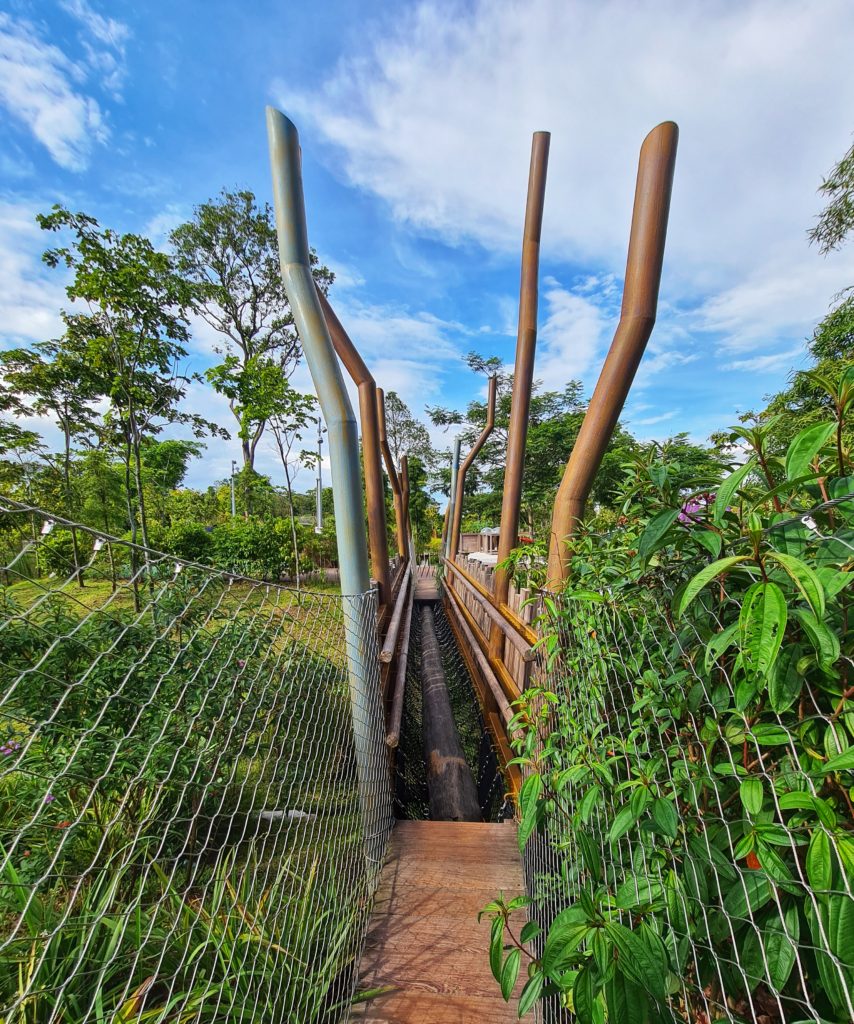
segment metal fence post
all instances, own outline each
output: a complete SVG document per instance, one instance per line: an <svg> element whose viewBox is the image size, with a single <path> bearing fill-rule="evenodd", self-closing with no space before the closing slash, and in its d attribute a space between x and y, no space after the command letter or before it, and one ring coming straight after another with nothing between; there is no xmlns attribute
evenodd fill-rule
<svg viewBox="0 0 854 1024"><path fill-rule="evenodd" d="M345 621L350 694L361 804L365 828L365 843L367 858L377 864L381 862L391 818L380 691L377 630L372 600L364 522L356 422L320 303L310 265L301 171L301 158L297 128L280 111L267 107L267 124L281 269L283 282L328 430L342 599Z"/></svg>

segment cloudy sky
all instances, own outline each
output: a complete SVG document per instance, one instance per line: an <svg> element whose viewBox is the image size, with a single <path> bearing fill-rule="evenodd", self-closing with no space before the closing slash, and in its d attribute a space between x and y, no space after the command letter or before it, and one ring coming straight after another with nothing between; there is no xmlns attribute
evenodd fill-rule
<svg viewBox="0 0 854 1024"><path fill-rule="evenodd" d="M531 133L542 128L553 133L543 235L538 378L552 389L577 376L592 390L618 311L638 149L646 133L660 120L677 120L681 132L658 323L626 412L626 424L642 438L687 431L699 440L759 403L804 362L805 341L838 292L854 281L854 248L823 259L805 236L821 206L816 187L849 145L854 127L854 7L849 0L655 0L477 0L277 2L221 0L1 0L0 13L0 345L22 344L55 335L64 282L39 262L43 242L34 214L62 201L122 230L147 231L161 244L171 228L223 186L249 187L264 199L270 195L263 106L272 101L291 115L301 132L310 239L338 276L332 301L382 386L399 391L417 413L428 403L463 405L483 388L460 360L471 349L512 362L518 289L518 264ZM217 442L191 473L192 484L224 476L237 445ZM191 369L210 366L210 338L200 331L192 343ZM192 404L229 422L223 403L195 388ZM274 470L273 454L263 453L261 467Z"/></svg>

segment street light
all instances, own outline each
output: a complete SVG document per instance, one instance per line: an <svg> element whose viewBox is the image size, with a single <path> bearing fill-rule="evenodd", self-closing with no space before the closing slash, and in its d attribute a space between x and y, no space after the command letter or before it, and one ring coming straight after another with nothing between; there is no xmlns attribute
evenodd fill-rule
<svg viewBox="0 0 854 1024"><path fill-rule="evenodd" d="M230 492L231 500L231 515L233 519L236 515L235 488L235 480L236 460L231 460Z"/></svg>
<svg viewBox="0 0 854 1024"><path fill-rule="evenodd" d="M315 534L321 534L323 527L322 496L322 435L325 431L322 425L322 420L320 416L317 419L317 437L318 451L317 468L316 491L316 513Z"/></svg>

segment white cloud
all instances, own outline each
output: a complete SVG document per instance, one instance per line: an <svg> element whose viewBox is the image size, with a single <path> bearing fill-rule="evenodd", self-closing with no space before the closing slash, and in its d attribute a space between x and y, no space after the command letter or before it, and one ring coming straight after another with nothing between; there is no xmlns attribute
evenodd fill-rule
<svg viewBox="0 0 854 1024"><path fill-rule="evenodd" d="M781 352L732 361L723 366L723 370L739 370L753 372L765 372L783 369L792 369L797 362L802 362L805 354L803 347L799 347Z"/></svg>
<svg viewBox="0 0 854 1024"><path fill-rule="evenodd" d="M547 278L544 282L543 298L545 307L543 322L538 334L538 348L535 374L547 390L559 390L567 380L586 378L597 358L603 351L609 329L613 329L613 321L599 305L581 295L562 287L555 278Z"/></svg>
<svg viewBox="0 0 854 1024"><path fill-rule="evenodd" d="M693 305L704 303L702 323L724 330L732 337L745 336L760 320L769 338L801 329L851 277L851 260L821 260L804 236L821 204L815 187L846 147L854 96L849 56L854 42L854 7L846 0L752 0L736 5L677 0L642 5L610 0L593 5L579 0L477 1L470 5L425 0L411 12L372 29L375 42L367 55L343 58L330 76L308 88L280 81L273 87L277 101L296 118L313 145L326 143L330 167L347 181L384 199L398 220L451 241L474 240L500 253L516 255L521 233L531 131L544 128L553 132L543 234L543 258L583 262L615 275L623 271L638 149L647 130L670 117L682 127L662 294Z"/></svg>
<svg viewBox="0 0 854 1024"><path fill-rule="evenodd" d="M63 330L58 312L67 302L61 272L47 268L39 260L40 253L47 247L45 235L35 222L35 215L45 207L23 202L0 201L0 279L4 283L0 293L0 342L5 347L23 343L47 340L56 336Z"/></svg>
<svg viewBox="0 0 854 1024"><path fill-rule="evenodd" d="M56 46L44 40L32 24L0 12L0 103L11 117L26 126L60 166L77 172L86 168L93 145L106 142L109 131L98 101L81 90L86 71Z"/></svg>

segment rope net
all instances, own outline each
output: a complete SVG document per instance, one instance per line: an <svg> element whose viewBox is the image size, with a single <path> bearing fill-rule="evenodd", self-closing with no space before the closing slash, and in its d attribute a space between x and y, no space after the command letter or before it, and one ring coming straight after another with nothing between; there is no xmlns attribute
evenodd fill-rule
<svg viewBox="0 0 854 1024"><path fill-rule="evenodd" d="M599 927L579 939L566 958L567 994L550 996L537 1010L543 1021L647 1019L702 1024L717 1020L768 1023L854 1021L854 845L850 771L827 772L824 765L854 744L854 717L844 682L852 658L842 653L842 677L828 678L825 689L803 685L798 660L778 668L788 676L772 684L772 698L755 700L734 650L709 645L738 619L738 609L707 593L694 614L675 619L671 611L678 579L664 568L634 586L630 602L618 588L553 600L554 653L539 680L544 692L531 696L527 709L540 752L547 751L553 807L545 828L531 837L524 860L532 917L545 931L534 943L542 956L545 932L562 912L567 925L595 919ZM621 1006L639 1015L620 1017Z"/></svg>
<svg viewBox="0 0 854 1024"><path fill-rule="evenodd" d="M346 656L377 620L374 593L351 597L292 589L203 567L50 519L45 513L3 501L0 508L0 1020L10 1022L160 1021L333 1023L347 1019L373 890L391 823L391 795L384 749L376 646L362 644L361 678L355 678Z"/></svg>

